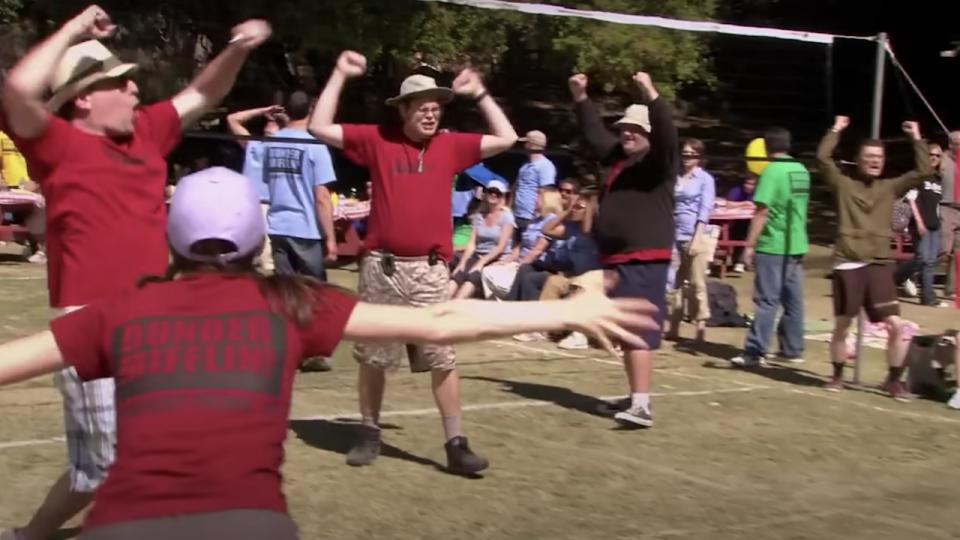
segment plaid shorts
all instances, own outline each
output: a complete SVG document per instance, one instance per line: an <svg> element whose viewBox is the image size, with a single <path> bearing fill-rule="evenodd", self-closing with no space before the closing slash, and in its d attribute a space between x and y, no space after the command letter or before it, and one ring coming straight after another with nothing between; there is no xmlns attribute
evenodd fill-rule
<svg viewBox="0 0 960 540"><path fill-rule="evenodd" d="M64 422L72 491L88 493L95 491L105 479L109 467L115 459L116 429L114 379L101 379L83 383L74 368L68 367L55 375L55 382L63 397ZM58 316L80 308L73 307L58 311Z"/></svg>
<svg viewBox="0 0 960 540"><path fill-rule="evenodd" d="M362 301L378 304L420 306L436 304L449 300L448 290L450 278L447 266L442 260L433 265L429 264L427 257L394 257L394 272L388 276L384 269L384 255L379 252L370 252L360 262L359 294ZM357 342L354 349L354 359L363 364L393 370L398 369L406 355L412 372L423 372L433 370L455 370L455 351L451 345L378 343Z"/></svg>

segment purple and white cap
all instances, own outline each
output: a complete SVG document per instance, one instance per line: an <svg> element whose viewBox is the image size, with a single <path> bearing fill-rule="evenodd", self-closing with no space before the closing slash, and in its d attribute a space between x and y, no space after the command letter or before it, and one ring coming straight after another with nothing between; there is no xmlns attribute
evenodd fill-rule
<svg viewBox="0 0 960 540"><path fill-rule="evenodd" d="M184 177L178 182L170 204L167 228L168 241L175 252L187 259L200 262L223 262L235 260L249 255L260 247L267 231L261 210L259 197L248 179L239 173L223 167L213 167ZM236 250L214 256L194 254L190 249L196 242L210 239L224 240L233 244Z"/></svg>

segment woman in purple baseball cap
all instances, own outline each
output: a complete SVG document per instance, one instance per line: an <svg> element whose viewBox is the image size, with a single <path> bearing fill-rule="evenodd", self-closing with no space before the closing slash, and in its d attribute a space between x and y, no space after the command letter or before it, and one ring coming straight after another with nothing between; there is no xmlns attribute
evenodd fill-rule
<svg viewBox="0 0 960 540"><path fill-rule="evenodd" d="M365 304L345 290L301 276L261 276L253 268L266 231L257 195L244 176L223 168L213 168L182 178L171 202L167 231L174 260L165 276L148 278L128 293L55 319L48 331L0 345L0 384L10 384L73 365L83 380L115 377L118 427L117 457L87 516L82 539L223 539L297 538L296 527L288 515L280 475L294 375L301 358L331 355L341 339L444 343L528 332L574 329L591 333L610 347L610 337L643 347L641 338L623 329L655 329L650 303L637 299L611 300L599 294L587 294L565 301L516 303L461 300L422 308Z"/></svg>

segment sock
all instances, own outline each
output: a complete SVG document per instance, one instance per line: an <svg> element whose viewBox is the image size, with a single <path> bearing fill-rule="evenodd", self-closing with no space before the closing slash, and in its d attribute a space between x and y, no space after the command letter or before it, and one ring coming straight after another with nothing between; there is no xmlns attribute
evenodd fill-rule
<svg viewBox="0 0 960 540"><path fill-rule="evenodd" d="M838 378L842 378L844 370L845 364L843 363L833 363L833 377Z"/></svg>
<svg viewBox="0 0 960 540"><path fill-rule="evenodd" d="M901 366L897 367L890 367L889 370L888 381L893 382L900 381L905 370L905 366Z"/></svg>
<svg viewBox="0 0 960 540"><path fill-rule="evenodd" d="M460 414L455 416L446 416L442 417L442 422L446 441L448 442L454 438L462 436L461 418Z"/></svg>
<svg viewBox="0 0 960 540"><path fill-rule="evenodd" d="M361 426L369 427L380 430L378 419L378 416L362 416L361 421Z"/></svg>
<svg viewBox="0 0 960 540"><path fill-rule="evenodd" d="M631 394L631 407L641 407L649 412L650 404L650 394L641 392L635 392Z"/></svg>

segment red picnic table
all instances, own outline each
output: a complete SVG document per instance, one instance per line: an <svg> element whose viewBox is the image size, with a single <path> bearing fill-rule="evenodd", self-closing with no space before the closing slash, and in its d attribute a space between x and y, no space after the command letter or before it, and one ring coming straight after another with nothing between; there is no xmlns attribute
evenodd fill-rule
<svg viewBox="0 0 960 540"><path fill-rule="evenodd" d="M338 256L349 257L357 256L362 250L362 241L355 226L357 221L367 218L370 212L370 201L362 201L340 200L335 208L333 213L335 230L338 244Z"/></svg>
<svg viewBox="0 0 960 540"><path fill-rule="evenodd" d="M18 233L25 233L28 231L25 226L9 222L6 218L8 213L16 215L24 215L28 214L38 207L44 205L44 200L42 196L36 193L18 190L10 190L6 191L0 191L0 240L8 241L13 240L14 235Z"/></svg>
<svg viewBox="0 0 960 540"><path fill-rule="evenodd" d="M733 252L735 248L746 247L746 241L732 239L730 230L733 223L739 221L749 221L754 217L755 207L739 207L731 208L724 205L716 205L710 215L710 223L719 228L719 232L714 260L719 262L721 279L725 277L727 267L730 265Z"/></svg>

